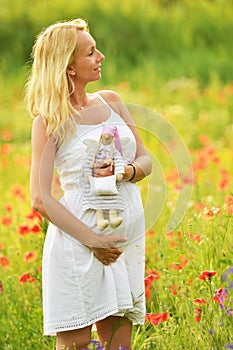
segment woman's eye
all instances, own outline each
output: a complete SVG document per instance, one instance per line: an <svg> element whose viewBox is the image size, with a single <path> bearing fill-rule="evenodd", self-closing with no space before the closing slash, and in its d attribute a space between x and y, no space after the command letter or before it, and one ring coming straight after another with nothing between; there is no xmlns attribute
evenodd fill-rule
<svg viewBox="0 0 233 350"><path fill-rule="evenodd" d="M92 50L89 54L89 56L92 56L94 54L94 50Z"/></svg>

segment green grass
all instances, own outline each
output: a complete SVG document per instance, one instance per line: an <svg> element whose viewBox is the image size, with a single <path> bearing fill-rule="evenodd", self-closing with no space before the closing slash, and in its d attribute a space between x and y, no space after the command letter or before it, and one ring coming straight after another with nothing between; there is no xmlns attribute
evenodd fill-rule
<svg viewBox="0 0 233 350"><path fill-rule="evenodd" d="M212 299L215 289L228 288L232 275L224 283L220 280L222 275L232 264L232 215L228 214L224 203L226 196L232 192L232 177L233 167L230 161L232 154L232 141L229 130L232 128L229 116L232 108L232 86L211 85L202 90L193 79L188 90L184 81L167 81L156 93L159 105L152 99L149 107L150 96L142 90L135 91L116 88L129 103L135 96L137 102L148 103L145 111L153 116L156 110L165 115L167 122L171 123L188 148L191 159L196 168L191 200L187 202L188 208L183 219L171 235L167 234L166 227L178 197L177 186L180 180L172 176L175 164L164 144L158 140L158 136L149 118L142 118L137 122L143 138L154 159L155 167L154 172L149 178L149 184L145 180L140 184L147 215L147 246L146 277L152 269L160 272L160 278L152 282L150 299L147 300L147 313L169 312L167 321L154 326L149 323L134 329L134 350L149 349L222 349L229 343L233 343L232 334L232 315L227 316L226 309L222 309ZM19 115L16 116L12 106L8 112L13 119L4 121L0 133L4 137L6 130L14 132L12 140L6 141L2 140L2 144L11 144L11 152L1 157L2 198L0 209L1 221L6 215L14 220L10 226L1 225L1 236L0 243L4 245L0 255L9 258L10 266L0 267L3 291L0 296L1 312L0 348L4 350L20 348L27 349L54 349L54 339L42 336L41 281L41 273L37 270L40 266L44 233L39 233L20 236L18 232L19 225L32 223L26 217L30 212L29 182L30 146L30 121L23 107L23 102L16 101L13 96ZM204 298L207 305L201 305L202 317L201 322L195 322L195 306L192 301L197 298ZM201 281L198 277L204 270L214 270L218 274L210 281ZM36 282L19 283L19 277L26 272L30 272L35 276ZM38 255L35 261L30 263L22 260L27 251L36 251ZM12 188L19 183L24 194L24 198L12 196ZM233 310L232 302L233 296L232 289L228 289L229 295L224 303L225 307ZM181 257L187 258L187 263L179 270L173 268L181 263ZM229 177L229 182L224 189L220 187L220 182ZM165 181L166 194L160 192L159 187ZM11 204L13 210L8 214L6 204ZM213 216L207 215L205 207L213 211ZM160 206L161 212L157 212L156 206ZM200 234L200 242L194 240ZM174 288L176 295L171 292Z"/></svg>

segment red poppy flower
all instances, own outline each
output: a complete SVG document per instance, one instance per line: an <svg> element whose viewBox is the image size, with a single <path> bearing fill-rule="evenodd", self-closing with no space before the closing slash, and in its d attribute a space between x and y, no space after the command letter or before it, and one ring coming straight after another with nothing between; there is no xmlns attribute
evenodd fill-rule
<svg viewBox="0 0 233 350"><path fill-rule="evenodd" d="M29 273L26 273L22 274L19 278L19 282L22 283L30 282L34 282L36 281L34 277L30 274Z"/></svg>
<svg viewBox="0 0 233 350"><path fill-rule="evenodd" d="M152 274L155 278L154 279L158 280L160 277L160 272L156 271L158 270L153 269L151 270L149 270L147 271L148 275Z"/></svg>
<svg viewBox="0 0 233 350"><path fill-rule="evenodd" d="M148 301L151 297L151 287L146 287L145 290L145 296Z"/></svg>
<svg viewBox="0 0 233 350"><path fill-rule="evenodd" d="M157 273L155 273L151 271L153 273L151 273L145 277L144 282L145 280L145 285L151 284L154 280L158 280L160 277L159 273L155 272Z"/></svg>
<svg viewBox="0 0 233 350"><path fill-rule="evenodd" d="M194 202L194 207L197 211L202 212L205 208L206 206L202 203L196 202L195 204Z"/></svg>
<svg viewBox="0 0 233 350"><path fill-rule="evenodd" d="M145 294L147 299L150 299L150 293L152 285L152 283L154 280L158 280L160 276L159 273L154 270L149 271L153 273L150 273L149 275L145 277L144 281L145 285Z"/></svg>
<svg viewBox="0 0 233 350"><path fill-rule="evenodd" d="M212 159L212 162L215 164L219 164L220 162L220 158L218 156L214 156Z"/></svg>
<svg viewBox="0 0 233 350"><path fill-rule="evenodd" d="M178 285L171 284L169 288L171 293L174 295L177 295L179 290L182 288Z"/></svg>
<svg viewBox="0 0 233 350"><path fill-rule="evenodd" d="M224 209L228 212L226 213L230 215L233 214L233 196L231 195L227 195L225 198L224 205Z"/></svg>
<svg viewBox="0 0 233 350"><path fill-rule="evenodd" d="M214 217L214 213L211 209L205 208L203 215L203 218L207 220L209 220Z"/></svg>
<svg viewBox="0 0 233 350"><path fill-rule="evenodd" d="M146 232L146 236L154 236L155 235L155 231L154 230L150 230Z"/></svg>
<svg viewBox="0 0 233 350"><path fill-rule="evenodd" d="M188 263L188 259L182 256L180 256L180 263L174 263L170 265L170 268L177 270L182 270L187 263Z"/></svg>
<svg viewBox="0 0 233 350"><path fill-rule="evenodd" d="M181 240L182 238L182 233L183 232L179 231L178 230L177 235L178 240Z"/></svg>
<svg viewBox="0 0 233 350"><path fill-rule="evenodd" d="M28 225L29 224L23 224L18 227L18 232L21 236L25 236L25 235L30 233L30 229Z"/></svg>
<svg viewBox="0 0 233 350"><path fill-rule="evenodd" d="M199 299L195 299L193 300L194 304L201 305L205 305L206 303L205 299L201 298L197 298Z"/></svg>
<svg viewBox="0 0 233 350"><path fill-rule="evenodd" d="M202 152L199 152L196 162L193 162L193 171L195 172L206 169L207 165L208 165L208 161L205 154L202 154Z"/></svg>
<svg viewBox="0 0 233 350"><path fill-rule="evenodd" d="M201 243L202 239L201 235L199 234L195 234L189 233L187 234L192 241L199 243Z"/></svg>
<svg viewBox="0 0 233 350"><path fill-rule="evenodd" d="M36 225L33 225L30 229L32 233L39 233L41 230L40 226L35 224Z"/></svg>
<svg viewBox="0 0 233 350"><path fill-rule="evenodd" d="M4 266L4 268L9 266L9 261L7 257L3 256L1 256L0 259L0 263L3 268Z"/></svg>
<svg viewBox="0 0 233 350"><path fill-rule="evenodd" d="M164 313L160 313L154 314L156 313L148 314L146 316L146 321L151 323L154 327L155 326L159 325L159 323L167 321L168 316L168 312L162 312Z"/></svg>
<svg viewBox="0 0 233 350"><path fill-rule="evenodd" d="M11 141L12 139L12 131L10 130L3 130L1 133L2 140L5 141Z"/></svg>
<svg viewBox="0 0 233 350"><path fill-rule="evenodd" d="M5 143L6 144L2 144L1 149L1 154L4 156L6 156L10 154L12 150L12 148L11 144Z"/></svg>
<svg viewBox="0 0 233 350"><path fill-rule="evenodd" d="M222 175L221 179L218 184L218 187L220 191L224 191L223 192L228 190L230 183L230 176L227 170L225 169L221 169L221 175Z"/></svg>
<svg viewBox="0 0 233 350"><path fill-rule="evenodd" d="M169 248L172 249L174 249L175 248L177 244L176 241L172 240L169 244Z"/></svg>
<svg viewBox="0 0 233 350"><path fill-rule="evenodd" d="M209 137L205 134L203 134L199 136L200 143L204 145L205 146L207 146L210 142Z"/></svg>
<svg viewBox="0 0 233 350"><path fill-rule="evenodd" d="M233 205L233 196L231 195L227 195L225 198L225 199L224 203L228 205Z"/></svg>
<svg viewBox="0 0 233 350"><path fill-rule="evenodd" d="M39 254L35 251L31 251L33 252L27 252L24 254L23 261L28 262L32 262L36 260L38 255Z"/></svg>
<svg viewBox="0 0 233 350"><path fill-rule="evenodd" d="M227 95L232 95L233 93L233 84L229 83L230 84L225 85L224 90L225 91Z"/></svg>
<svg viewBox="0 0 233 350"><path fill-rule="evenodd" d="M145 277L144 282L146 287L151 285L154 280L158 280L158 276L155 274L149 274L149 275Z"/></svg>
<svg viewBox="0 0 233 350"><path fill-rule="evenodd" d="M6 203L5 208L8 213L11 213L12 211L12 205L11 204L7 204Z"/></svg>
<svg viewBox="0 0 233 350"><path fill-rule="evenodd" d="M42 217L39 213L32 209L31 210L31 211L26 217L31 220L36 219L37 219L41 222L42 221Z"/></svg>
<svg viewBox="0 0 233 350"><path fill-rule="evenodd" d="M166 238L169 239L173 239L174 237L174 232L172 231L166 233Z"/></svg>
<svg viewBox="0 0 233 350"><path fill-rule="evenodd" d="M189 260L185 257L184 256L180 256L180 265L183 267L187 264Z"/></svg>
<svg viewBox="0 0 233 350"><path fill-rule="evenodd" d="M208 207L206 207L203 212L203 219L208 220L209 220L213 219L215 215L220 214L221 212L220 208L216 207L206 208Z"/></svg>
<svg viewBox="0 0 233 350"><path fill-rule="evenodd" d="M216 292L215 290L215 295L213 296L213 300L220 305L224 303L224 302L227 298L228 294L227 296L227 291L222 288L218 289Z"/></svg>
<svg viewBox="0 0 233 350"><path fill-rule="evenodd" d="M227 191L229 189L230 183L230 178L224 177L226 178L222 178L219 182L218 185L218 189L223 192Z"/></svg>
<svg viewBox="0 0 233 350"><path fill-rule="evenodd" d="M24 200L25 198L24 187L20 184L16 184L12 186L12 195L20 200Z"/></svg>
<svg viewBox="0 0 233 350"><path fill-rule="evenodd" d="M181 270L184 268L178 263L174 263L170 265L170 268L177 270Z"/></svg>
<svg viewBox="0 0 233 350"><path fill-rule="evenodd" d="M212 145L210 144L205 147L205 151L208 156L212 158L214 155L215 157L216 152L216 148Z"/></svg>
<svg viewBox="0 0 233 350"><path fill-rule="evenodd" d="M1 220L2 225L7 226L8 226L12 225L13 219L12 217L7 216L3 216Z"/></svg>
<svg viewBox="0 0 233 350"><path fill-rule="evenodd" d="M195 311L195 317L194 318L195 322L200 322L201 321L202 311L200 308L196 308Z"/></svg>
<svg viewBox="0 0 233 350"><path fill-rule="evenodd" d="M209 270L202 272L200 276L199 277L200 280L211 280L212 278L213 277L217 275L217 272L215 271L207 271Z"/></svg>

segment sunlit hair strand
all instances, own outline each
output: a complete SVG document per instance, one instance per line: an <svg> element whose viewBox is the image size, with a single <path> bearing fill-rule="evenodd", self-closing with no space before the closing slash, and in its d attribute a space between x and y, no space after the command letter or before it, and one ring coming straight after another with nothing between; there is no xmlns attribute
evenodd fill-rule
<svg viewBox="0 0 233 350"><path fill-rule="evenodd" d="M76 112L70 101L70 96L74 89L73 83L67 73L67 68L74 63L78 51L77 34L77 30L89 31L86 20L80 19L74 19L74 20L56 23L50 26L39 34L33 47L32 55L33 61L31 72L26 87L26 100L30 114L34 117L40 115L43 119L46 126L46 133L48 137L53 136L59 146L70 134L74 133L76 124L73 117Z"/></svg>

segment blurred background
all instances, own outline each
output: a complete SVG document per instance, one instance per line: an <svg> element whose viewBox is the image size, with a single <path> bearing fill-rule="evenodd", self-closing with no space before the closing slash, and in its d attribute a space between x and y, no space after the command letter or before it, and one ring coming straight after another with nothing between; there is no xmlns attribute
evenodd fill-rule
<svg viewBox="0 0 233 350"><path fill-rule="evenodd" d="M114 0L104 1L97 0L85 1L72 1L68 2L63 0L52 1L44 0L17 0L13 2L6 0L1 0L0 27L0 38L1 50L0 55L1 71L4 76L14 76L18 74L23 74L22 70L25 65L30 63L30 53L36 35L45 27L55 21L80 17L87 19L89 23L91 32L96 39L99 47L106 55L106 67L103 76L103 84L114 83L127 79L136 88L146 85L154 85L160 79L164 80L176 77L184 76L197 78L202 84L206 84L216 75L224 82L231 80L233 71L232 62L232 43L233 39L232 8L232 0L150 0L138 1L132 0L118 1Z"/></svg>
<svg viewBox="0 0 233 350"><path fill-rule="evenodd" d="M81 0L77 1L57 0L0 0L0 191L2 195L0 205L0 307L1 313L0 348L4 350L27 349L54 349L54 339L42 337L41 276L41 259L46 223L42 224L31 210L29 183L31 150L30 137L32 119L27 111L24 100L24 86L30 71L32 46L38 33L53 22L81 17L87 20L98 47L106 57L102 65L102 79L87 86L90 92L102 89L112 89L119 93L133 113L145 144L153 156L154 170L148 181L150 186L143 180L139 184L146 209L147 228L154 228L147 232L147 273L151 275L155 268L162 272L161 278L148 300L148 312L169 311L172 316L161 333L161 328L144 326L134 339L135 349L155 349L154 338L158 349L190 349L214 349L233 348L231 310L223 317L218 304L213 306L212 295L208 296L208 288L199 285L199 280L191 284L201 271L209 269L218 271L217 289L221 286L220 276L232 263L232 240L233 186L233 56L232 52L233 34L233 0ZM179 191L188 187L187 202L188 210L177 234L165 235L167 222L176 205ZM195 179L191 182L189 177L178 178L176 156L182 164L178 144L188 148L182 154L190 156ZM204 322L199 323L193 319L193 299L199 296L209 297L209 302ZM169 125L174 133L174 139L170 140L165 131L161 136L164 124ZM60 197L59 182L55 175L54 194ZM193 260L182 274L182 270L187 261L183 257ZM233 305L229 296L229 309ZM192 200L188 197L192 190ZM184 264L178 263L181 257Z"/></svg>
<svg viewBox="0 0 233 350"><path fill-rule="evenodd" d="M116 89L130 102L144 104L158 109L161 104L168 103L165 97L175 90L183 88L197 92L197 88L202 89L208 86L225 85L232 81L233 73L232 55L233 27L232 15L233 7L233 0L146 0L142 1L128 0L121 1L113 0L105 1L101 0L81 1L17 0L13 2L8 0L0 0L1 9L0 14L0 75L1 79L0 88L0 129L11 129L14 133L14 137L18 137L22 140L27 139L30 128L30 122L26 119L25 108L23 102L23 88L31 63L30 54L36 36L42 29L56 21L78 17L84 18L88 21L91 32L97 42L98 48L107 56L103 65L102 81L97 83L98 88L107 88ZM89 88L93 90L97 87L93 83ZM19 130L23 119L23 133ZM165 86L165 92L160 90Z"/></svg>
<svg viewBox="0 0 233 350"><path fill-rule="evenodd" d="M129 102L142 104L156 109L165 114L164 105L172 101L173 91L182 90L186 95L189 90L189 99L210 86L217 89L228 84L232 82L233 72L232 56L233 26L232 16L233 6L233 0L146 0L142 1L128 0L121 1L113 0L105 1L101 0L81 1L17 0L13 2L8 0L0 0L1 9L0 14L0 75L1 79L0 88L0 129L5 130L11 130L14 134L14 138L18 138L23 141L29 138L30 122L23 101L23 93L24 85L31 63L30 55L36 35L43 29L54 22L79 17L85 18L89 24L91 33L97 41L98 48L105 54L106 58L103 65L101 82L90 85L90 90L105 88L116 89ZM224 125L229 121L223 120ZM176 97L176 101L183 97Z"/></svg>

